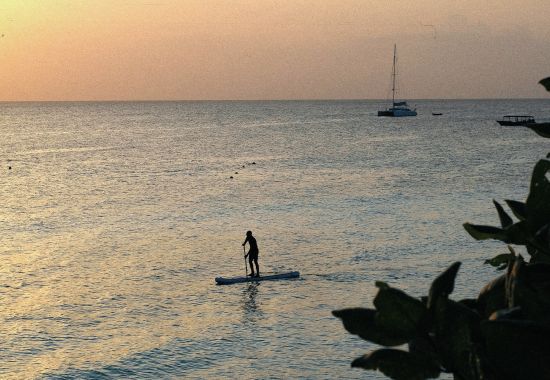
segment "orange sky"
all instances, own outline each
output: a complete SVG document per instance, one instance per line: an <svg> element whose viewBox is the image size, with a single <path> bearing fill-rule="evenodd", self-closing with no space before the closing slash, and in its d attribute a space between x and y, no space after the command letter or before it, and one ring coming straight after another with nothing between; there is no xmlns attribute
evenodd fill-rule
<svg viewBox="0 0 550 380"><path fill-rule="evenodd" d="M401 94L407 98L479 98L546 97L546 93L536 81L550 75L550 0L180 0L0 0L0 100L180 100L203 99L369 99L388 98L393 44L398 46Z"/></svg>

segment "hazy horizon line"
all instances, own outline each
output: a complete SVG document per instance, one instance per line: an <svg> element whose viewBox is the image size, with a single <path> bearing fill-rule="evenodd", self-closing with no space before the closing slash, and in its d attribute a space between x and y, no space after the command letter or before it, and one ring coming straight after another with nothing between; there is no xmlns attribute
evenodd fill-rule
<svg viewBox="0 0 550 380"><path fill-rule="evenodd" d="M275 99L112 99L68 100L0 100L0 103L118 103L133 103L184 102L322 102L326 101L339 102L357 102L361 101L370 102L388 102L392 99L370 98L311 98L309 99L277 98ZM401 100L409 102L422 101L483 101L506 100L544 100L549 98L541 97L524 97L506 98L424 98Z"/></svg>

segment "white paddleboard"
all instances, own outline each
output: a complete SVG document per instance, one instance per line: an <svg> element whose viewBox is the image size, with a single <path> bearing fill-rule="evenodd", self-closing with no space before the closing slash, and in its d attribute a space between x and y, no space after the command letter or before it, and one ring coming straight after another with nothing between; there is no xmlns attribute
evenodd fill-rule
<svg viewBox="0 0 550 380"><path fill-rule="evenodd" d="M292 272L283 273L268 275L262 275L259 277L249 277L251 276L243 277L245 276L228 278L220 277L216 277L215 280L218 285L225 285L237 283L248 282L255 282L273 280L299 278L299 271L294 271Z"/></svg>

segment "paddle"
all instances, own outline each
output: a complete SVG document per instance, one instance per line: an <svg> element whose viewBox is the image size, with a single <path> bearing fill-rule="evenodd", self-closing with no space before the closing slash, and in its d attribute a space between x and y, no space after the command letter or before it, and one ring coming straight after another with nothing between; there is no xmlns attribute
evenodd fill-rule
<svg viewBox="0 0 550 380"><path fill-rule="evenodd" d="M245 278L247 278L247 273L248 275L247 270L248 272L246 261L246 253L244 245L243 247L244 258L245 266Z"/></svg>

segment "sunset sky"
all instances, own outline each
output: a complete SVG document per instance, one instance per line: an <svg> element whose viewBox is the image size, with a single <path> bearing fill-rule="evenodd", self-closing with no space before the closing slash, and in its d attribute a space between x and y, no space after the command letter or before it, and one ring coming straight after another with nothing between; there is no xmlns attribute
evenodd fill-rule
<svg viewBox="0 0 550 380"><path fill-rule="evenodd" d="M0 0L0 101L21 100L135 100L256 99L386 99L389 94L393 44L398 43L400 93L408 99L548 97L537 81L550 75L550 0L199 0Z"/></svg>

